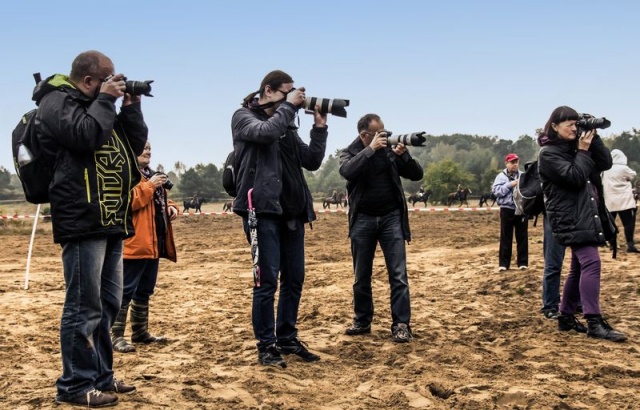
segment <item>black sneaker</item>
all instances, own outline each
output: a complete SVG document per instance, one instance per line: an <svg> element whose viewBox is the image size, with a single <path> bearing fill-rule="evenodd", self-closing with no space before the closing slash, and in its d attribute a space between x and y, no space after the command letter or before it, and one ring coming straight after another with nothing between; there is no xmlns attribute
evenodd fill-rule
<svg viewBox="0 0 640 410"><path fill-rule="evenodd" d="M543 311L543 314L546 319L553 320L557 320L559 315L559 312L555 309L551 309Z"/></svg>
<svg viewBox="0 0 640 410"><path fill-rule="evenodd" d="M56 404L67 404L77 406L81 406L89 408L98 408L114 406L118 404L118 397L114 393L108 392L103 392L94 389L83 395L67 400L56 399Z"/></svg>
<svg viewBox="0 0 640 410"><path fill-rule="evenodd" d="M370 324L366 325L364 325L354 322L351 326L346 329L345 334L348 335L358 335L367 334L371 333L371 326Z"/></svg>
<svg viewBox="0 0 640 410"><path fill-rule="evenodd" d="M276 346L278 351L282 354L295 354L307 362L312 362L321 360L319 356L308 351L305 344L296 338L286 341L278 341Z"/></svg>
<svg viewBox="0 0 640 410"><path fill-rule="evenodd" d="M262 348L258 348L258 360L260 364L268 366L281 366L282 368L286 368L286 363L277 349L275 344L273 344Z"/></svg>
<svg viewBox="0 0 640 410"><path fill-rule="evenodd" d="M407 324L403 323L399 323L392 328L392 338L394 342L401 343L405 343L411 341L413 337L410 328Z"/></svg>

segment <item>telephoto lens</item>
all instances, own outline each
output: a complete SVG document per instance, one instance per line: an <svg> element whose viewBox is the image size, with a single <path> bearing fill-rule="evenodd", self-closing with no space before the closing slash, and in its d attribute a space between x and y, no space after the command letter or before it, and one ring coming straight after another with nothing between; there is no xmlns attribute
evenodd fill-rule
<svg viewBox="0 0 640 410"><path fill-rule="evenodd" d="M345 118L347 117L347 113L345 107L349 106L349 100L341 99L332 99L313 97L307 97L303 103L303 107L306 113L313 113L316 105L319 106L319 112L322 114L326 114L328 113L337 116Z"/></svg>
<svg viewBox="0 0 640 410"><path fill-rule="evenodd" d="M406 146L422 146L426 141L426 137L424 137L425 132L424 131L405 134L392 135L391 131L386 131L388 136L387 140L389 145L396 145L400 142Z"/></svg>

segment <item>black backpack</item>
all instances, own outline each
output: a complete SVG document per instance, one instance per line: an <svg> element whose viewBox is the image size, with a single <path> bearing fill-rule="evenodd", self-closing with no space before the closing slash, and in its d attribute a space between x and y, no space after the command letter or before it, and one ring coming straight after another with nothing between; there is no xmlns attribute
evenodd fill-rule
<svg viewBox="0 0 640 410"><path fill-rule="evenodd" d="M222 178L222 184L224 189L228 195L235 198L237 196L236 183L236 176L235 171L236 167L235 154L235 149L228 154L228 155L223 165Z"/></svg>
<svg viewBox="0 0 640 410"><path fill-rule="evenodd" d="M526 163L524 167L524 171L519 177L518 183L514 189L513 195L517 213L526 215L530 218L535 218L544 211L544 199L543 192L538 170L538 161L534 160Z"/></svg>
<svg viewBox="0 0 640 410"><path fill-rule="evenodd" d="M12 133L12 152L15 169L23 188L27 201L34 204L49 203L49 186L53 178L55 160L55 156L50 150L46 149L39 136L36 129L37 118L36 120L37 108L24 114ZM50 91L41 79L40 74L36 73L33 77L36 81L36 89L34 93L34 100L38 95L37 104L43 95Z"/></svg>

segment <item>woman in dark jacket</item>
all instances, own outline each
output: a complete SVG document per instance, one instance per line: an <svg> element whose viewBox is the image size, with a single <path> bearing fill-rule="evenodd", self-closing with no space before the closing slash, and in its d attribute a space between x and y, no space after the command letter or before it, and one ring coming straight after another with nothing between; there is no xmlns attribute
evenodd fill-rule
<svg viewBox="0 0 640 410"><path fill-rule="evenodd" d="M538 165L544 193L545 210L555 238L560 244L571 247L572 256L569 274L566 279L560 306L559 330L566 331L574 329L589 336L618 342L626 340L626 335L615 330L602 318L599 302L601 263L598 246L605 245L608 220L604 203L602 185L599 174L612 166L611 154L594 130L586 130L578 137L577 121L581 116L570 107L560 106L553 111L539 139L541 147ZM586 329L574 316L581 299L587 325Z"/></svg>

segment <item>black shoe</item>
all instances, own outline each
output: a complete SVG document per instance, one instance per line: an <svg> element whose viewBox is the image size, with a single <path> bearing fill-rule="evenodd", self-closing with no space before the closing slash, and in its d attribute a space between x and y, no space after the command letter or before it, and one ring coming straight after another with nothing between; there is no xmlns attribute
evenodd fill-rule
<svg viewBox="0 0 640 410"><path fill-rule="evenodd" d="M634 246L630 247L627 248L627 253L640 253L640 249L639 249Z"/></svg>
<svg viewBox="0 0 640 410"><path fill-rule="evenodd" d="M352 325L346 329L345 334L348 335L358 335L367 334L371 333L371 326L370 324L366 325L362 325L355 322Z"/></svg>
<svg viewBox="0 0 640 410"><path fill-rule="evenodd" d="M282 368L286 368L286 363L277 349L275 344L273 344L263 348L259 348L258 353L258 360L260 364L268 366L281 366Z"/></svg>
<svg viewBox="0 0 640 410"><path fill-rule="evenodd" d="M409 325L404 323L400 323L392 327L392 341L399 343L406 343L411 341L413 337L410 329Z"/></svg>
<svg viewBox="0 0 640 410"><path fill-rule="evenodd" d="M546 319L553 320L557 320L559 315L559 312L555 309L548 309L550 310L545 310L544 309L543 314Z"/></svg>
<svg viewBox="0 0 640 410"><path fill-rule="evenodd" d="M113 384L110 388L104 389L104 392L111 392L116 393L127 394L136 391L136 387L134 385L130 385L126 384L123 380L118 380L114 378Z"/></svg>
<svg viewBox="0 0 640 410"><path fill-rule="evenodd" d="M563 331L567 331L574 330L579 333L587 333L587 328L573 315L567 315L561 314L557 316L558 324L558 330Z"/></svg>
<svg viewBox="0 0 640 410"><path fill-rule="evenodd" d="M308 351L304 343L296 338L286 341L278 341L276 345L278 351L282 354L295 354L307 362L312 362L321 360L319 356Z"/></svg>
<svg viewBox="0 0 640 410"><path fill-rule="evenodd" d="M103 392L94 389L83 395L67 400L56 399L56 404L67 404L77 406L81 406L89 408L97 408L113 406L117 405L118 401L118 397L114 393L108 392Z"/></svg>
<svg viewBox="0 0 640 410"><path fill-rule="evenodd" d="M587 327L588 325L587 334L588 337L598 338L608 340L615 342L622 342L627 340L627 336L624 334L615 330L610 326L606 320L601 317L596 318L591 318L587 319Z"/></svg>

